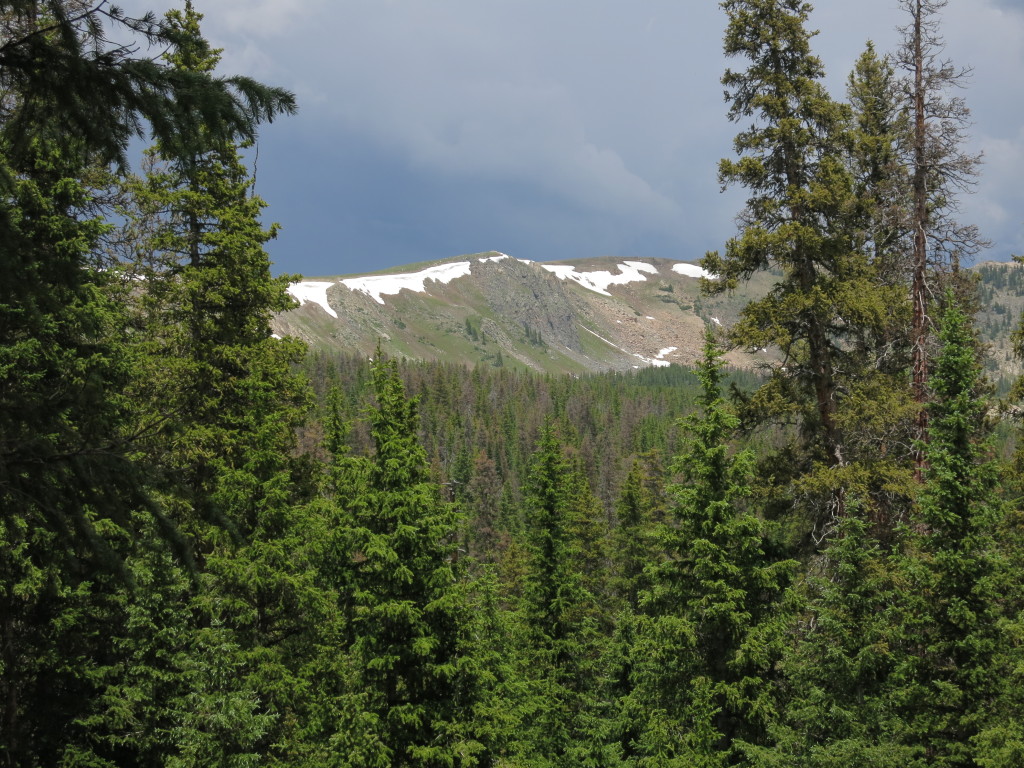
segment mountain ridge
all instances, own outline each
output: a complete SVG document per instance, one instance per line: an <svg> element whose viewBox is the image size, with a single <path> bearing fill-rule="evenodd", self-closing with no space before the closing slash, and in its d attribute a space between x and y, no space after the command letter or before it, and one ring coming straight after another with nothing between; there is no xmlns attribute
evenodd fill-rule
<svg viewBox="0 0 1024 768"><path fill-rule="evenodd" d="M627 258L603 257L545 262L518 259L493 251L444 259L365 275L309 278L293 284L289 289L301 306L274 319L275 333L298 336L315 348L334 346L371 355L378 342L390 355L420 359L436 359L519 367L543 372L580 373L695 362L706 323L725 323L746 302L710 302L700 297L700 267L694 263L660 258ZM752 356L736 351L732 362L748 366L755 362Z"/></svg>
<svg viewBox="0 0 1024 768"><path fill-rule="evenodd" d="M303 278L288 288L300 306L273 318L274 333L299 337L315 349L333 349L372 355L378 344L389 355L402 358L485 364L551 373L618 371L677 363L689 366L699 358L705 328L730 326L750 300L764 295L776 278L768 273L758 274L734 291L716 296L701 296L700 277L708 277L695 262L664 258L610 256L541 262L517 259L495 250L400 266L366 274ZM979 277L978 331L989 346L989 373L1019 375L1021 366L1011 355L1009 336L1024 307L1024 269L1015 263L985 262L971 268ZM772 350L750 351L733 349L726 358L735 367L756 368L778 360Z"/></svg>

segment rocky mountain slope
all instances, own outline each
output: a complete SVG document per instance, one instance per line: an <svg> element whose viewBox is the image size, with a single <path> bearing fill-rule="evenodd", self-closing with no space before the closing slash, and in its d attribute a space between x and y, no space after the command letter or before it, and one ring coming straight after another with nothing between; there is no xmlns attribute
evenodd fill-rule
<svg viewBox="0 0 1024 768"><path fill-rule="evenodd" d="M701 269L695 264L665 259L597 259L542 263L521 260L492 252L409 266L371 275L309 279L289 287L301 306L274 319L275 333L301 337L314 348L354 350L370 356L378 343L389 355L419 359L480 363L555 373L621 370L674 363L691 364L698 356L706 326L728 327L751 298L764 294L774 278L761 274L732 294L713 297L700 296ZM978 266L982 307L977 322L984 339L992 345L988 368L994 373L1015 374L1020 368L1009 353L1009 335L1024 308L1024 268L1017 264L987 263ZM727 356L732 364L750 368L774 358L771 349L752 354L737 350Z"/></svg>
<svg viewBox="0 0 1024 768"><path fill-rule="evenodd" d="M402 357L490 364L549 372L578 373L693 362L698 354L706 324L728 325L750 297L745 293L711 299L700 296L700 268L693 264L663 259L630 260L603 258L552 263L529 262L492 252L408 267L376 275L308 280L292 285L290 291L302 306L275 319L275 332L301 337L315 348L341 348L371 354L379 340L386 353ZM752 366L757 357L735 352L733 363Z"/></svg>

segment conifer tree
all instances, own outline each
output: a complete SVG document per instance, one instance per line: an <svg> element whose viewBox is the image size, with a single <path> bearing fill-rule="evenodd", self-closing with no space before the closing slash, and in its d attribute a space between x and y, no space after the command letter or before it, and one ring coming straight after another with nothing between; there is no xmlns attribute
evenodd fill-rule
<svg viewBox="0 0 1024 768"><path fill-rule="evenodd" d="M845 481L859 513L872 522L874 534L891 538L897 524L904 519L915 490L909 470L918 409L911 395L909 379L911 308L908 289L911 281L911 237L907 201L909 197L909 175L902 161L908 138L908 123L894 67L888 57L880 57L870 42L849 76L847 91L853 114L848 151L850 169L854 179L853 222L866 259L871 289L887 309L884 313L862 317L858 326L850 329L843 383L843 412L839 414L851 466L845 473Z"/></svg>
<svg viewBox="0 0 1024 768"><path fill-rule="evenodd" d="M146 510L165 539L172 534L165 515L146 496L135 450L140 429L123 395L138 374L136 354L123 343L129 337L115 273L101 271L96 253L104 225L95 217L96 203L83 181L94 165L122 158L128 139L148 124L163 141L174 142L186 116L202 115L210 133L251 135L257 120L293 109L291 95L242 78L226 81L206 73L183 75L143 54L133 45L113 46L104 34L104 23L172 49L180 39L152 19L130 20L104 3L90 5L61 1L15 0L0 4L0 87L5 93L0 115L0 262L5 277L0 285L0 589L3 660L0 674L0 759L11 765L56 764L66 746L71 722L89 712L98 687L94 674L109 649L102 627L117 619L109 598L124 588L132 570L124 562L133 545L154 533L132 510Z"/></svg>
<svg viewBox="0 0 1024 768"><path fill-rule="evenodd" d="M104 652L95 659L77 659L96 688L96 694L83 703L77 717L65 730L61 759L71 765L177 765L242 764L259 760L264 736L274 730L275 716L267 712L248 678L247 659L234 631L224 623L223 611L207 605L200 621L196 621L195 573L189 573L164 544L152 521L139 511L140 527L147 535L124 559L132 580L132 589L122 589L115 579L100 578L95 603L87 606L89 620L80 623L76 630L101 633Z"/></svg>
<svg viewBox="0 0 1024 768"><path fill-rule="evenodd" d="M996 529L997 551L1006 560L999 586L1002 595L1003 615L1000 624L1001 642L995 659L993 674L1002 682L993 708L993 716L976 739L979 755L978 762L986 768L1009 768L1024 760L1024 724L1017 714L1024 706L1024 595L1018 574L1024 569L1024 507L1021 503L1024 460L1024 452L1018 437L1018 446L1009 466L1004 467L1001 477L1006 510ZM1018 320L1011 339L1016 360L1024 359L1024 316ZM1017 405L1024 396L1024 377L1018 377L1012 384L1008 399ZM1023 257L1014 256L1014 261L1021 262Z"/></svg>
<svg viewBox="0 0 1024 768"><path fill-rule="evenodd" d="M524 516L527 557L523 610L530 650L527 657L532 697L526 704L529 728L524 734L529 757L539 765L568 766L595 759L602 751L609 711L598 709L595 693L603 683L601 662L604 651L600 629L611 629L601 612L594 590L599 588L592 566L594 553L603 547L594 520L596 509L585 478L548 422L542 430L525 491Z"/></svg>
<svg viewBox="0 0 1024 768"><path fill-rule="evenodd" d="M920 405L926 402L929 370L928 353L931 324L929 317L929 279L935 270L957 269L962 256L972 256L986 245L976 227L956 222L957 192L971 192L981 156L964 152L963 145L970 114L963 97L949 96L951 87L961 86L970 70L958 69L942 56L944 44L940 29L940 15L948 0L901 0L900 6L910 20L901 30L903 39L895 60L907 76L904 98L912 123L905 163L910 170L912 205L910 220L913 234L913 267L911 294L913 306L912 333L912 386L915 399ZM918 439L926 441L928 410L919 410ZM919 470L924 466L920 452L917 459Z"/></svg>
<svg viewBox="0 0 1024 768"><path fill-rule="evenodd" d="M178 106L186 131L151 151L151 175L126 182L130 203L126 215L143 213L149 229L137 228L135 273L144 278L131 293L135 330L132 336L136 365L130 388L138 431L136 462L148 469L144 485L160 512L188 537L186 552L195 554L193 587L189 591L187 628L195 634L181 642L194 650L208 623L221 624L225 647L234 649L234 658L222 660L237 670L237 679L221 678L223 697L251 690L260 703L261 741L250 747L270 759L276 746L292 739L296 714L305 708L297 672L314 651L313 631L328 602L313 586L306 535L317 527L292 478L298 467L290 455L307 398L304 381L290 370L304 352L299 342L271 338L271 314L291 306L284 280L272 278L264 245L275 233L259 223L263 202L251 192L252 183L233 141L202 121L202 113L186 102ZM188 2L183 10L169 13L165 24L180 44L166 55L169 68L208 76L220 57L201 36L199 15ZM165 614L152 615L152 631L160 635ZM128 684L122 679L106 680L109 691ZM105 725L116 733L116 717L107 711ZM91 727L98 732L103 715L94 715ZM124 638L124 653L133 653L129 638ZM168 717L155 706L153 716ZM202 671L202 659L190 660Z"/></svg>
<svg viewBox="0 0 1024 768"><path fill-rule="evenodd" d="M390 767L472 765L484 748L472 732L478 670L468 648L467 604L459 586L456 566L451 559L458 516L451 505L441 500L439 487L430 481L427 459L417 437L418 421L416 401L407 398L394 361L381 361L379 355L372 368L377 404L370 414L371 432L376 452L367 469L364 486L359 494L344 500L346 528L342 533L342 553L351 564L347 650L354 664L354 696L360 700L355 718L338 724L345 737L377 744L364 754ZM354 755L352 765L371 764Z"/></svg>
<svg viewBox="0 0 1024 768"><path fill-rule="evenodd" d="M37 140L97 156L102 164L114 160L123 165L129 141L148 127L162 143L173 144L202 124L210 133L231 139L254 140L258 124L295 110L294 96L283 89L269 87L243 76L221 77L213 74L172 68L158 58L139 53L142 48L173 49L189 43L188 34L150 13L135 18L107 2L85 3L74 0L4 0L0 7L0 83L8 97L2 116L8 156L21 156Z"/></svg>
<svg viewBox="0 0 1024 768"><path fill-rule="evenodd" d="M901 298L907 303L906 289L911 280L910 225L906 202L909 196L910 179L903 155L909 142L910 125L899 82L891 57L878 54L870 40L847 79L847 95L853 114L850 162L855 181L855 196L864 220L865 243L879 286L902 289ZM882 359L887 369L897 365L901 371L907 362L898 356L894 359ZM910 339L900 337L903 356ZM909 320L897 315L904 323Z"/></svg>
<svg viewBox="0 0 1024 768"><path fill-rule="evenodd" d="M499 559L502 551L507 545L508 532L502 529L499 518L500 514L499 502L502 492L502 484L494 461L482 451L478 451L472 462L471 475L466 485L464 495L464 509L466 513L466 540L467 552L482 563L493 563Z"/></svg>
<svg viewBox="0 0 1024 768"><path fill-rule="evenodd" d="M656 548L654 532L656 522L663 522L665 502L660 488L654 487L656 479L652 478L639 459L635 459L628 474L623 482L616 508L617 524L612 534L611 545L616 594L623 600L629 610L635 611L638 605L639 593L647 588L645 568L654 563Z"/></svg>
<svg viewBox="0 0 1024 768"><path fill-rule="evenodd" d="M796 643L785 662L787 698L773 749L753 751L757 766L970 766L984 764L984 754L995 764L1012 752L1013 729L1002 723L985 728L993 720L991 707L1000 687L994 673L1002 607L997 588L1003 568L990 536L998 515L995 468L983 438L985 409L974 342L967 318L948 295L940 333L942 346L931 381L933 392L930 413L931 440L923 449L927 462L922 494L896 548L887 552L868 532L864 520L846 519L825 555L822 576L809 579L810 602Z"/></svg>
<svg viewBox="0 0 1024 768"><path fill-rule="evenodd" d="M893 700L906 724L905 742L917 748L930 765L963 766L974 765L971 743L984 726L997 685L991 670L996 646L1001 600L995 588L1002 565L990 538L999 514L996 467L984 438L986 402L981 395L982 379L970 323L948 292L939 332L941 347L930 382L933 393L929 409L929 442L924 448L926 463L925 482L906 550L899 562L900 574L905 581L897 607L900 613L890 624L898 633L889 642L903 653L903 664L895 670Z"/></svg>
<svg viewBox="0 0 1024 768"><path fill-rule="evenodd" d="M97 651L97 636L81 626L97 574L123 573L120 539L125 532L138 533L130 514L132 506L147 504L139 488L140 474L129 459L130 418L121 392L128 385L130 356L123 343L125 315L105 291L115 282L98 270L89 256L105 227L89 210L81 156L38 139L16 157L0 135L0 164L18 179L0 187L0 379L0 758L11 765L56 762L63 729L91 693L82 667L64 663L65 654L91 658Z"/></svg>
<svg viewBox="0 0 1024 768"><path fill-rule="evenodd" d="M238 442L248 436L274 439L278 455L288 451L304 394L303 384L288 370L302 355L304 347L293 339L272 339L269 324L273 314L293 306L286 292L288 277L273 278L264 245L276 235L276 225L264 230L259 216L266 203L252 193L252 182L231 137L217 136L192 113L189 132L150 151L150 176L129 183L129 215L154 214L152 227L135 246L139 275L144 278L139 320L149 340L151 370L146 372L153 393L143 392L158 409L153 419L164 425L160 439L184 445L192 452L187 473L193 504L210 506L207 516L217 517L213 481L218 460L231 468L250 447ZM184 11L170 11L166 24L182 41L166 58L173 69L198 74L213 72L220 57L200 34L201 17L188 1Z"/></svg>
<svg viewBox="0 0 1024 768"><path fill-rule="evenodd" d="M724 253L708 252L702 265L718 277L703 286L711 292L727 291L760 270L776 269L782 274L765 298L750 302L729 334L732 341L747 348L778 347L783 359L749 404L753 414L784 421L799 421L804 446L787 461L784 470L798 475L818 468L817 479L805 476L803 492L815 508L810 511L816 527L842 516L848 479L838 470L850 462L843 410L849 382L861 370L851 358L854 338L863 324L880 325L888 310L876 285L855 214L854 180L846 162L850 110L832 99L824 89L822 62L810 52L811 33L805 27L812 7L802 0L727 0L721 4L729 18L724 44L726 56L746 58L747 70L727 70L723 78L732 122L752 121L733 141L739 160L721 160L718 174L723 185L741 185L749 191L739 234L727 242Z"/></svg>
<svg viewBox="0 0 1024 768"><path fill-rule="evenodd" d="M772 625L777 602L795 563L774 559L767 551L764 524L744 501L750 494L753 457L749 451L731 452L730 439L739 422L720 396L722 357L709 330L697 375L701 382L700 412L686 421L687 441L676 466L681 481L670 489L674 502L668 524L662 526L659 539L666 558L649 569L650 589L640 596L641 621L634 655L635 695L651 721L641 740L642 765L729 765L737 762L739 741L759 742L772 715L768 685L775 652Z"/></svg>
<svg viewBox="0 0 1024 768"><path fill-rule="evenodd" d="M918 765L916 749L900 742L905 726L891 704L891 677L900 660L898 651L889 645L891 609L900 596L887 549L878 542L865 515L852 514L838 524L823 554L816 558L790 592L793 642L785 647L780 661L779 716L770 726L766 745L749 745L745 751L751 765L760 768L853 768L868 765L878 768L905 768ZM859 512L856 501L851 502L852 511Z"/></svg>

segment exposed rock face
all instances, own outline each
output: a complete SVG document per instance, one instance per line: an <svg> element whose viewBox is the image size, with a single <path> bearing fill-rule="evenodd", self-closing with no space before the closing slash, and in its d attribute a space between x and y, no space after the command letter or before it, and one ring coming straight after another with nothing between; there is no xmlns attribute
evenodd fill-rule
<svg viewBox="0 0 1024 768"><path fill-rule="evenodd" d="M509 258L499 261L474 264L472 276L476 281L494 317L504 319L503 325L539 332L544 342L582 353L573 305L566 293L564 282L534 264Z"/></svg>
<svg viewBox="0 0 1024 768"><path fill-rule="evenodd" d="M691 363L699 354L706 319L698 313L699 281L692 275L697 268L689 264L684 275L672 270L679 263L665 259L621 260L607 258L551 264L521 261L499 253L468 255L413 271L354 278L312 279L295 286L292 292L303 305L275 319L275 332L301 337L314 347L371 354L379 341L387 353L403 357L518 366L541 371L582 373L588 371L625 370L674 362Z"/></svg>
<svg viewBox="0 0 1024 768"><path fill-rule="evenodd" d="M357 278L323 278L306 280L292 290L303 305L274 319L275 333L301 337L314 348L371 354L379 341L387 354L400 357L512 366L554 373L624 370L673 362L691 364L699 358L705 327L724 330L737 320L743 307L752 299L763 296L775 278L761 273L731 294L701 297L698 266L667 259L596 259L549 263L525 262L494 252L460 257L414 269ZM981 307L977 323L983 339L992 346L988 369L994 376L1019 372L1008 338L1024 308L1024 264L979 264ZM729 351L727 361L740 367L779 364L774 350Z"/></svg>

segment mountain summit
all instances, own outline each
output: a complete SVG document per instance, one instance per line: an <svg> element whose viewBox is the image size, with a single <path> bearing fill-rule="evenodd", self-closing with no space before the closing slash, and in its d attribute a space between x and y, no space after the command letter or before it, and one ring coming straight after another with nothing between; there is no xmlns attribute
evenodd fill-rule
<svg viewBox="0 0 1024 768"><path fill-rule="evenodd" d="M618 259L609 257L544 263L518 259L499 252L486 252L368 275L302 280L288 289L301 306L276 318L274 332L301 337L314 347L341 348L371 354L377 343L391 356L526 368L542 372L578 373L691 363L699 356L705 326L731 323L748 299L747 293L712 299L700 297L700 279L710 277L696 264L665 259ZM749 364L757 357L736 351L734 363Z"/></svg>
<svg viewBox="0 0 1024 768"><path fill-rule="evenodd" d="M660 258L611 258L540 262L517 259L496 251L401 267L368 275L314 278L291 284L289 291L301 306L274 318L274 332L302 338L314 348L372 354L378 342L390 356L471 364L480 363L554 373L624 371L643 367L694 363L700 352L705 326L729 327L750 299L763 296L775 278L761 272L729 295L700 296L700 278L714 279L694 263ZM988 344L987 368L991 375L1016 375L1022 371L1011 353L1009 335L1024 308L1024 264L985 262L971 269L978 275L979 310L975 321L982 340ZM776 359L771 350L734 350L727 355L729 363L747 368Z"/></svg>

